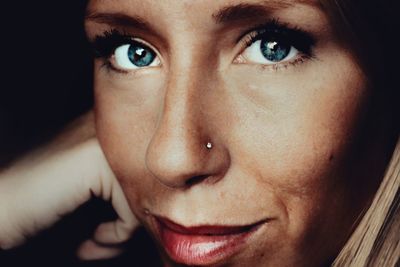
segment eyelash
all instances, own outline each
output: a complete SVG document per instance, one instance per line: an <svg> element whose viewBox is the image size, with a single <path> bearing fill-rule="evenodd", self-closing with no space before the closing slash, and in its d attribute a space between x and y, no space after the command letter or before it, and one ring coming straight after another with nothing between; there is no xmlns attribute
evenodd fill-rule
<svg viewBox="0 0 400 267"><path fill-rule="evenodd" d="M248 31L239 38L237 42L241 43L242 48L241 53L246 49L252 45L257 41L261 40L268 37L277 37L282 38L292 44L301 54L295 60L278 63L271 65L262 65L262 68L271 67L275 70L282 68L286 68L290 66L294 66L307 60L315 58L313 51L316 41L313 36L300 28L296 27L289 26L289 24L280 22L278 19L272 19L269 21L261 25L257 26L250 31Z"/></svg>
<svg viewBox="0 0 400 267"><path fill-rule="evenodd" d="M267 67L271 67L276 70L290 66L293 66L304 62L305 60L314 58L313 49L316 42L314 38L308 33L297 27L292 27L285 23L280 22L278 19L271 19L271 20L248 31L240 37L237 41L242 48L241 53L257 41L267 38L274 37L282 38L292 44L301 54L295 60L282 62L270 65L262 65L263 68ZM107 69L122 73L127 73L127 71L114 67L110 60L117 47L126 44L140 44L141 46L150 47L145 44L135 40L132 36L115 29L111 30L105 31L100 35L97 35L92 43L92 49L95 58L103 59L103 64Z"/></svg>
<svg viewBox="0 0 400 267"><path fill-rule="evenodd" d="M132 45L137 44L141 44L140 45L154 50L144 43L134 40L134 37L126 33L121 32L115 29L105 31L100 35L96 36L94 40L91 45L92 45L93 54L94 58L101 59L104 61L102 66L107 68L107 70L112 70L121 73L128 73L128 71L119 69L113 66L110 59L113 55L115 51L118 47L126 44L130 44Z"/></svg>
<svg viewBox="0 0 400 267"><path fill-rule="evenodd" d="M106 31L101 35L96 36L92 44L92 46L94 53L95 58L106 58L111 57L117 47L124 44L132 43L132 37L127 34L119 32L119 31L115 29L111 29L113 30Z"/></svg>

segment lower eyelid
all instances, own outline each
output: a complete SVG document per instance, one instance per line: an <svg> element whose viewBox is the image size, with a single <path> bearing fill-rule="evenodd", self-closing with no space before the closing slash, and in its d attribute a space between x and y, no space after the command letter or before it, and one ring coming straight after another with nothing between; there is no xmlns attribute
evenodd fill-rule
<svg viewBox="0 0 400 267"><path fill-rule="evenodd" d="M285 61L274 64L269 64L249 63L247 64L246 62L242 63L235 63L233 64L240 65L245 65L249 67L253 67L258 69L263 72L267 71L268 72L274 72L288 69L294 67L298 67L298 66L308 62L309 60L313 60L313 57L310 57L310 56L300 52L298 56L294 59L293 60Z"/></svg>
<svg viewBox="0 0 400 267"><path fill-rule="evenodd" d="M98 59L103 61L101 64L100 68L104 68L109 72L111 71L118 74L123 74L125 75L134 74L141 71L145 70L158 68L162 67L162 65L160 60L157 56L156 60L157 60L156 66L140 67L142 68L132 69L123 69L116 67L114 63L112 61L112 57L108 58L110 59Z"/></svg>
<svg viewBox="0 0 400 267"><path fill-rule="evenodd" d="M110 57L109 59L105 58L103 59L99 59L103 61L101 64L100 69L104 69L108 72L113 71L119 73L127 73L126 71L116 68L111 61Z"/></svg>

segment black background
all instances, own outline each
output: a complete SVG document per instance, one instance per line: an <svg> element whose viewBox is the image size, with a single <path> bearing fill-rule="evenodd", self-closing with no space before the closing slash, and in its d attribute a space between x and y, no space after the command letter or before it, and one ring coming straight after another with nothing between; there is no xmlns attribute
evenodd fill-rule
<svg viewBox="0 0 400 267"><path fill-rule="evenodd" d="M64 125L92 107L92 76L90 51L86 43L83 27L83 19L86 1L50 0L45 1L6 1L0 5L1 15L0 52L1 66L0 101L0 166L4 167L15 158L47 141L61 130ZM80 266L84 267L105 266L159 266L159 261L153 244L143 230L138 231L131 242L127 244L127 252L117 259L103 262L80 262L75 257L75 251L79 244L90 236L100 222L114 219L115 215L110 205L99 200L95 199L53 227L38 236L33 238L25 245L11 251L0 252L0 267L29 266Z"/></svg>

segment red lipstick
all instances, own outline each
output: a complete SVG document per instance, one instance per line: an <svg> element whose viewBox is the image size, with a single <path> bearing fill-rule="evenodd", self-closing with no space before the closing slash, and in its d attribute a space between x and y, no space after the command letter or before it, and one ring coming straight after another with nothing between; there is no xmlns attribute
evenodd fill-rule
<svg viewBox="0 0 400 267"><path fill-rule="evenodd" d="M210 225L190 227L185 227L164 218L156 218L158 226L160 238L163 245L167 253L171 259L178 263L189 265L197 265L197 266L214 264L222 260L231 256L240 250L241 247L246 241L256 230L260 225L266 222L265 220L250 225L242 226L232 226Z"/></svg>

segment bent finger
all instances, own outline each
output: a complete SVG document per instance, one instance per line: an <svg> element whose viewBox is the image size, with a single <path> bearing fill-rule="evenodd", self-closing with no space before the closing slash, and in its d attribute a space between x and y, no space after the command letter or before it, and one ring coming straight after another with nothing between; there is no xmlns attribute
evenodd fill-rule
<svg viewBox="0 0 400 267"><path fill-rule="evenodd" d="M136 228L136 225L131 225L118 219L117 221L112 222L104 223L98 226L94 234L93 239L96 242L105 245L115 245L123 243L129 240L133 233Z"/></svg>
<svg viewBox="0 0 400 267"><path fill-rule="evenodd" d="M125 251L121 248L116 246L104 246L100 244L98 244L94 241L92 240L88 240L81 244L77 251L77 257L81 260L88 261L101 260L105 260L117 257Z"/></svg>

